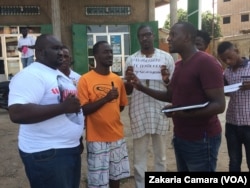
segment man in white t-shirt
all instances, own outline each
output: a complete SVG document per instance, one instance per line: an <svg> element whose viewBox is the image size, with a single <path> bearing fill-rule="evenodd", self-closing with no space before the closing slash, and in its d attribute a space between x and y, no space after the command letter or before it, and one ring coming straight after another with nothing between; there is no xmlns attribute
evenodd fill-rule
<svg viewBox="0 0 250 188"><path fill-rule="evenodd" d="M73 85L75 85L76 88L77 86L78 80L80 79L81 75L71 69L72 59L71 55L70 54L69 48L67 46L63 46L62 48L63 54L63 61L62 65L57 69L60 71L72 81ZM83 139L83 135L80 139L81 152L83 152L84 148Z"/></svg>
<svg viewBox="0 0 250 188"><path fill-rule="evenodd" d="M70 79L57 69L63 62L62 44L54 35L40 35L36 40L35 49L36 61L16 74L11 80L9 87L10 88L8 102L9 114L11 121L20 125L18 136L18 147L20 156L25 167L25 171L30 183L30 187L63 188L75 188L80 186L81 170L81 147L79 141L83 133L84 127L83 115L79 101L77 97L77 89Z"/></svg>
<svg viewBox="0 0 250 188"><path fill-rule="evenodd" d="M32 36L28 36L28 28L22 28L21 30L22 36L19 38L18 43L18 49L20 53L21 51L21 59L23 67L24 68L31 64L34 60L34 50L35 40Z"/></svg>
<svg viewBox="0 0 250 188"><path fill-rule="evenodd" d="M71 69L72 61L72 56L71 58L70 52L67 46L63 46L63 59L64 59L63 63L58 69L72 80L75 85L77 85L78 81L81 76L81 75Z"/></svg>

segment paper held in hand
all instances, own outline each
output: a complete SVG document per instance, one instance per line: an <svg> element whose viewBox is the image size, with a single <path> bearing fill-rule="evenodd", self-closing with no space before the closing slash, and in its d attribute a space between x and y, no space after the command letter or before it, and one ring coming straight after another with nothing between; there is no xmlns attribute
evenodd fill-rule
<svg viewBox="0 0 250 188"><path fill-rule="evenodd" d="M238 83L230 85L224 86L224 93L227 93L236 91L240 89L240 86L242 86L242 82L241 82L239 83Z"/></svg>
<svg viewBox="0 0 250 188"><path fill-rule="evenodd" d="M159 58L149 58L137 57L133 57L132 59L132 63L134 72L138 78L144 80L148 79L153 80L162 80L161 71L161 66L164 65L165 65L161 59Z"/></svg>
<svg viewBox="0 0 250 188"><path fill-rule="evenodd" d="M209 103L210 102L208 102L204 103L195 105L185 106L173 106L169 108L165 109L164 109L161 111L165 113L177 111L188 110L200 108L206 107Z"/></svg>

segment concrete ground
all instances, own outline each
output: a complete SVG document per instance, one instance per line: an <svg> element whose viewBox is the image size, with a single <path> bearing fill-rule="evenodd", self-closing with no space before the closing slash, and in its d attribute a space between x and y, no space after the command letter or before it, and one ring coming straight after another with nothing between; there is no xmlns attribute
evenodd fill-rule
<svg viewBox="0 0 250 188"><path fill-rule="evenodd" d="M8 111L0 109L0 164L0 188L28 188L29 185L24 172L24 168L22 163L19 157L17 147L17 137L19 125L13 123L9 120ZM134 188L133 175L133 152L132 137L130 129L130 125L128 115L128 107L126 107L121 116L125 129L125 133L129 155L130 164L131 168L131 178L126 179L121 181L121 188ZM221 171L225 172L228 171L228 159L227 150L224 133L225 115L224 113L219 115L222 124L223 130L222 142L219 153L217 167L217 171ZM171 144L173 126L171 122L167 137L166 147L167 151L167 171L176 172L176 167L174 153L173 148ZM86 149L82 156L82 173L81 188L86 188ZM152 149L150 144L148 154L148 171L153 171L153 160ZM244 154L243 158L242 167L242 171L248 171L247 167Z"/></svg>

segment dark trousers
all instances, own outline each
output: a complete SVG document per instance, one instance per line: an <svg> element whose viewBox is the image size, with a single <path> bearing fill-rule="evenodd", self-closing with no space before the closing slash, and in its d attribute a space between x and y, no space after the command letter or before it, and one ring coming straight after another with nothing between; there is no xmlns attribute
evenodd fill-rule
<svg viewBox="0 0 250 188"><path fill-rule="evenodd" d="M246 154L246 159L248 167L249 170L250 168L250 126L239 126L226 123L225 132L226 139L229 158L229 171L232 172L240 172L241 170L242 156L242 144L245 148Z"/></svg>
<svg viewBox="0 0 250 188"><path fill-rule="evenodd" d="M26 153L19 150L20 156L24 164L25 168L26 174L29 180L31 188L79 188L80 183L81 171L81 151L80 146L74 148L56 149L51 149L44 151L32 153Z"/></svg>

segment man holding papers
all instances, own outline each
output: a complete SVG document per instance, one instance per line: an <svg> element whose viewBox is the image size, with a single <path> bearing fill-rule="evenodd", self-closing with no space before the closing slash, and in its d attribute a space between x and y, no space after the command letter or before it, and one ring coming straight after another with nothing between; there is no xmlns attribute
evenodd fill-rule
<svg viewBox="0 0 250 188"><path fill-rule="evenodd" d="M231 42L225 41L219 44L217 49L218 55L221 61L228 65L224 72L225 85L234 86L238 84L238 87L234 90L229 91L226 95L230 97L230 98L226 114L225 134L227 142L229 159L229 171L241 171L242 155L242 145L244 145L246 153L246 159L248 166L249 171L250 169L250 106L250 61L246 59L242 59L238 50Z"/></svg>
<svg viewBox="0 0 250 188"><path fill-rule="evenodd" d="M173 53L179 53L182 59L176 62L174 72L167 91L161 91L146 87L144 83L131 71L126 74L131 80L132 84L136 89L162 101L172 102L173 106L187 106L201 104L205 104L204 107L195 109L183 110L165 113L168 117L172 117L174 124L174 134L173 143L175 152L177 168L179 172L187 171L194 172L203 171L212 172L216 171L217 159L219 149L221 142L221 135L222 129L217 114L222 113L225 109L225 102L223 76L221 72L221 68L214 57L197 49L195 45L196 29L191 23L185 22L175 23L171 28L168 39L170 52ZM161 71L164 80L169 80L169 72Z"/></svg>
<svg viewBox="0 0 250 188"><path fill-rule="evenodd" d="M167 119L161 111L162 107L166 105L166 104L147 95L140 91L134 89L134 91L129 78L126 83L127 94L131 94L131 99L129 105L129 111L130 121L133 137L134 168L134 172L136 188L145 188L145 176L144 174L147 169L148 146L150 139L152 140L154 159L154 165L155 171L166 171L166 136L169 124ZM127 58L126 65L127 71L133 69L136 75L140 77L145 85L150 88L166 91L166 85L168 82L164 83L161 74L161 67L167 68L172 76L174 68L174 61L171 55L153 46L154 36L152 28L146 25L143 25L138 28L137 34L141 49L129 57Z"/></svg>

